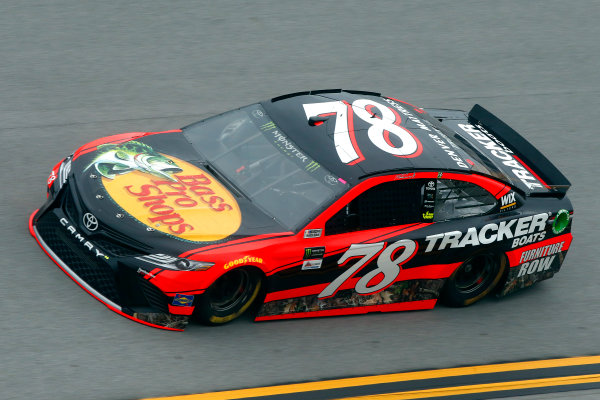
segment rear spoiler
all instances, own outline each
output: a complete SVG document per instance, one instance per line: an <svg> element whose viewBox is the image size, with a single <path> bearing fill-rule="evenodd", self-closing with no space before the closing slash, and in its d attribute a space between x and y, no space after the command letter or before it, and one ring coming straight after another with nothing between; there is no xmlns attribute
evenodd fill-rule
<svg viewBox="0 0 600 400"><path fill-rule="evenodd" d="M567 178L538 150L517 132L497 117L478 104L475 104L468 114L468 120L470 124L480 126L506 143L525 164L524 166L537 176L549 191L549 195L557 195L564 196L571 184ZM531 193L537 196L538 193Z"/></svg>

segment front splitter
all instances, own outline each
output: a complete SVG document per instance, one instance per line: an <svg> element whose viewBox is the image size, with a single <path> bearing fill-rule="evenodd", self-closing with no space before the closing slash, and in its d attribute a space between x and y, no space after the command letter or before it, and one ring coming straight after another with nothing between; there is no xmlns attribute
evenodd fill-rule
<svg viewBox="0 0 600 400"><path fill-rule="evenodd" d="M156 328L174 331L182 331L188 323L190 318L189 316L182 316L164 313L139 313L120 306L107 298L88 284L69 268L67 264L59 258L45 242L37 230L33 222L35 216L39 210L36 210L30 215L28 223L30 233L36 240L38 244L42 249L59 268L85 291L112 311L122 316L141 324Z"/></svg>

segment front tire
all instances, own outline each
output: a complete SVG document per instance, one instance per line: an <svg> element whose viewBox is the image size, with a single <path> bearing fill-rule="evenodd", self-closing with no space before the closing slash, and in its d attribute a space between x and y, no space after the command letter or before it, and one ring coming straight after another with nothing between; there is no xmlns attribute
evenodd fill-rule
<svg viewBox="0 0 600 400"><path fill-rule="evenodd" d="M261 290L262 284L262 280L260 274L253 270L248 268L237 268L221 276L214 282L200 299L199 303L196 307L196 315L200 322L210 325L220 325L231 321L238 317L248 310L257 297Z"/></svg>
<svg viewBox="0 0 600 400"><path fill-rule="evenodd" d="M506 266L506 259L490 253L480 253L468 259L460 265L448 280L445 285L442 294L442 299L447 305L458 307L462 307L470 305L480 300L492 291L497 285L503 276Z"/></svg>

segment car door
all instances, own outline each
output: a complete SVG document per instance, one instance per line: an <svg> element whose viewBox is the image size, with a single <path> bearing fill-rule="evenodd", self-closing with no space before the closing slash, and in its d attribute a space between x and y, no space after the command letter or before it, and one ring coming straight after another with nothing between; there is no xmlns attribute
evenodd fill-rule
<svg viewBox="0 0 600 400"><path fill-rule="evenodd" d="M325 256L323 274L326 282L317 297L321 300L337 297L354 297L353 303L367 304L381 299L374 300L373 296L387 288L401 278L402 265L412 259L418 250L418 240L414 232L430 224L424 221L425 189L429 180L425 179L411 179L399 180L394 176L372 178L378 182L364 182L365 190L335 206L335 211L325 220L322 241L325 247ZM408 232L413 232L410 238L403 238Z"/></svg>

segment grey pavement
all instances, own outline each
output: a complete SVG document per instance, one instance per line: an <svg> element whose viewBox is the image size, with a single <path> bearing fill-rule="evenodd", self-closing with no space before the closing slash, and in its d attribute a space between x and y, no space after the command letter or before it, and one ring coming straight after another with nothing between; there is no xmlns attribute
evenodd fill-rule
<svg viewBox="0 0 600 400"><path fill-rule="evenodd" d="M8 0L0 2L0 257L0 399L130 399L212 391L342 377L523 360L600 354L600 306L598 244L600 142L597 121L600 105L600 3L596 1L280 1L164 1ZM78 146L104 135L132 131L156 131L177 128L215 113L285 93L303 90L336 87L377 91L426 107L469 109L476 102L500 116L544 152L574 183L569 193L575 207L574 243L561 272L553 279L503 300L489 299L466 309L438 307L431 311L257 323L244 319L216 329L194 325L179 334L141 326L114 314L77 287L42 252L27 232L27 216L44 202L45 181L52 166ZM584 390L572 398L591 398Z"/></svg>

